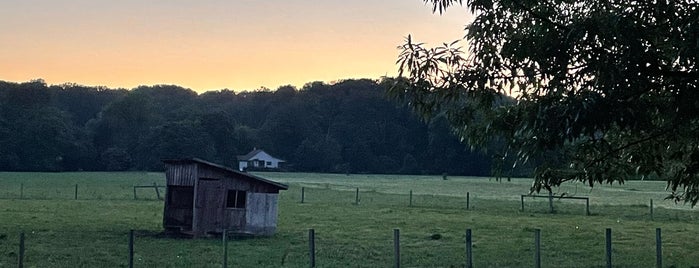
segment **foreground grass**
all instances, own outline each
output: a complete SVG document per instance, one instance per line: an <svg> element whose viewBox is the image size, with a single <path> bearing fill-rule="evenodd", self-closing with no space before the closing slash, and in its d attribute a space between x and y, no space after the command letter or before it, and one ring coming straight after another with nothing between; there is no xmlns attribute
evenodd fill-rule
<svg viewBox="0 0 699 268"><path fill-rule="evenodd" d="M466 228L473 229L474 259L476 267L514 267L533 266L533 230L542 229L542 259L545 267L599 267L604 265L604 228L613 228L614 264L618 267L649 267L655 264L655 227L662 227L665 266L690 267L698 265L699 253L695 249L699 242L696 210L656 208L654 220L650 220L647 194L663 184L645 182L634 185L615 186L606 191L595 189L591 209L593 216L584 216L584 205L574 202L556 201L557 214L547 214L548 205L545 201L527 200L525 211L520 211L519 194L527 192L528 179L501 183L481 178L451 178L445 181L438 177L396 177L269 173L262 176L290 183L290 189L280 194L278 233L273 237L230 241L228 262L231 267L308 267L307 228L316 229L318 267L391 267L393 259L392 228L400 228L403 267L462 267L465 261L464 236ZM160 237L163 204L157 199L132 200L132 185L164 183L163 174L153 173L0 173L0 204L0 267L13 267L16 262L18 233L24 231L27 235L26 265L30 267L126 267L128 230L137 229L135 263L137 267L220 267L223 254L220 240L215 238L196 240ZM15 191L3 190L19 182L23 183L29 199L6 198ZM76 182L85 190L84 199L72 200ZM465 210L464 191L471 192L471 210ZM360 204L355 206L355 186L360 188ZM305 188L305 203L300 203L301 186ZM414 191L413 206L408 207L410 190ZM610 198L616 202L601 203L600 198ZM618 200L605 196L618 194ZM67 192L55 192L65 187Z"/></svg>

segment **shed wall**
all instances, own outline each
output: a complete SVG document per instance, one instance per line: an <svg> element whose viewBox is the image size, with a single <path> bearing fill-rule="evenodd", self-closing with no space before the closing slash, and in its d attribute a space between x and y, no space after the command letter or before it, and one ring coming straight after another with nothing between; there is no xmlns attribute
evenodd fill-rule
<svg viewBox="0 0 699 268"><path fill-rule="evenodd" d="M246 219L245 231L248 232L263 235L272 235L276 232L278 194L262 193L249 193L247 198Z"/></svg>
<svg viewBox="0 0 699 268"><path fill-rule="evenodd" d="M190 186L194 186L197 176L197 164L191 163L192 164L167 165L166 170L166 175L167 185Z"/></svg>

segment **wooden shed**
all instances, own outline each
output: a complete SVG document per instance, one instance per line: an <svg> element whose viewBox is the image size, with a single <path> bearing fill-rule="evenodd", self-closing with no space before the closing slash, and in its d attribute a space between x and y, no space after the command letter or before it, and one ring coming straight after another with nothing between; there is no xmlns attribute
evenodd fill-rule
<svg viewBox="0 0 699 268"><path fill-rule="evenodd" d="M277 220L278 191L288 189L287 185L279 183L246 173L239 172L233 169L199 159L188 159L165 160L167 185L163 217L163 225L166 230L173 230L191 233L195 236L200 236L209 233L221 233L224 229L236 232L257 235L271 235L275 233Z"/></svg>

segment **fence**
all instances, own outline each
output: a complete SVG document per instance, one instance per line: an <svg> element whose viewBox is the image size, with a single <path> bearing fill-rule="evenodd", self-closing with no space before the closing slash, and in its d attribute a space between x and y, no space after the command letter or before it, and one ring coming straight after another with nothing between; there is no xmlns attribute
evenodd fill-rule
<svg viewBox="0 0 699 268"><path fill-rule="evenodd" d="M420 193L416 193L410 190L406 193L381 193L373 191L362 191L359 187L336 189L312 187L305 187L300 187L299 202L304 203L309 202L348 203L359 205L366 203L392 204L401 206L416 207L455 208L470 210L479 206L491 209L495 206L503 207L510 206L509 202L504 202L488 197L472 197L471 193L467 192L461 197ZM120 185L112 191L107 190L102 186L91 184L80 184L56 186L49 189L44 186L31 187L21 183L14 189L4 189L4 195L0 195L0 199L69 200L96 200L107 199L120 200L124 199L143 200L163 200L165 185L159 185L155 181L150 185ZM537 198L548 199L548 213L561 212L554 210L554 200L556 205L571 211L577 210L571 205L561 205L560 200L585 200L585 215L591 215L589 197L528 195L520 195L520 212L532 210L539 212L544 212L543 207L536 207L537 203L525 209L525 198ZM638 208L647 207L648 217L654 219L655 207L651 198L649 204L640 204L632 205ZM128 188L132 189L132 196L125 190ZM322 192L332 191L331 195Z"/></svg>
<svg viewBox="0 0 699 268"><path fill-rule="evenodd" d="M465 267L472 268L474 265L474 260L478 258L478 250L474 251L473 241L474 235L471 229L466 229L465 233L464 250L465 254L463 264ZM541 258L542 254L542 229L533 229L532 245L533 251L532 257L530 263L531 267L541 268L543 262ZM130 230L127 235L128 244L125 250L126 260L124 261L129 268L135 267L136 251L137 246L136 233L134 230ZM378 264L381 266L387 267L391 265L396 268L400 268L402 264L401 257L401 248L400 229L393 229L393 263ZM26 253L27 248L33 246L31 241L27 241L24 231L19 236L17 260L17 267L22 268L26 265L32 265L32 262L24 262L29 257ZM316 236L315 229L308 229L308 254L307 265L314 268L318 262L323 263L324 260L317 260L316 255ZM613 267L614 263L612 245L613 245L612 232L612 228L606 228L604 240L604 257L606 267ZM231 257L235 258L235 254L229 254L229 243L231 234L226 231L221 236L222 241L221 248L220 262L222 267L226 268ZM662 267L663 263L663 256L662 235L661 228L655 228L655 267ZM547 260L554 263L557 260ZM142 265L149 265L147 262Z"/></svg>
<svg viewBox="0 0 699 268"><path fill-rule="evenodd" d="M294 188L290 188L291 200L302 203L311 203L315 202L358 205L375 204L400 206L461 209L470 210L490 210L494 209L511 211L514 209L512 200L500 200L487 197L478 197L467 191L463 197L453 196L445 196L422 193L418 194L411 190L404 194L396 193L381 193L374 191L362 191L359 187L340 189L336 189L312 187L300 187L300 192L293 192ZM591 216L592 214L590 197L575 196L535 195L528 194L519 196L519 212L529 211L545 213L575 213L582 206L574 203L566 204L561 202L568 200L579 200L584 201L584 215ZM599 215L605 208L610 215L617 213L623 214L634 213L641 217L649 217L652 221L655 217L654 212L655 210L653 199L649 199L649 204L630 204L621 209L613 209L609 206L597 205L595 215ZM662 215L666 218L676 217L666 212ZM525 201L530 199L534 202L528 201L529 206L525 206ZM547 207L541 206L547 203ZM626 209L629 207L634 209Z"/></svg>
<svg viewBox="0 0 699 268"><path fill-rule="evenodd" d="M27 185L20 183L14 190L12 186L0 190L0 199L18 199L41 200L100 200L105 199L109 200L136 199L149 200L162 199L164 192L160 192L167 186L158 184L154 182L150 185L115 185L113 189L109 189L94 183L90 184L54 185L50 187L42 185ZM133 188L133 198L130 193L127 189Z"/></svg>

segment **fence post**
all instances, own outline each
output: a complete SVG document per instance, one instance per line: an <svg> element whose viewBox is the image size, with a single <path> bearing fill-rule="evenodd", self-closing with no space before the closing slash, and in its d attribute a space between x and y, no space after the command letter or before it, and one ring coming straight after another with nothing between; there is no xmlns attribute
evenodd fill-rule
<svg viewBox="0 0 699 268"><path fill-rule="evenodd" d="M410 190L409 195L409 206L412 207L413 199L413 192L414 191Z"/></svg>
<svg viewBox="0 0 699 268"><path fill-rule="evenodd" d="M393 266L396 268L400 268L400 232L398 228L394 229L394 261L395 265Z"/></svg>
<svg viewBox="0 0 699 268"><path fill-rule="evenodd" d="M551 191L549 191L549 201L550 213L554 213L553 200L553 196Z"/></svg>
<svg viewBox="0 0 699 268"><path fill-rule="evenodd" d="M223 231L222 239L223 247L223 262L222 264L223 268L227 268L227 262L228 256L227 258L228 252L228 247L227 238L228 232L225 228Z"/></svg>
<svg viewBox="0 0 699 268"><path fill-rule="evenodd" d="M316 266L315 255L315 233L314 229L309 229L309 251L310 267L313 268Z"/></svg>
<svg viewBox="0 0 699 268"><path fill-rule="evenodd" d="M472 233L471 229L467 229L466 232L466 267L469 268L473 268L473 264L472 247Z"/></svg>
<svg viewBox="0 0 699 268"><path fill-rule="evenodd" d="M134 200L138 199L137 198L136 190L136 186L133 187L133 192Z"/></svg>
<svg viewBox="0 0 699 268"><path fill-rule="evenodd" d="M470 192L467 192L466 199L466 209L469 210L470 210Z"/></svg>
<svg viewBox="0 0 699 268"><path fill-rule="evenodd" d="M301 203L304 203L305 193L305 187L302 187L301 192Z"/></svg>
<svg viewBox="0 0 699 268"><path fill-rule="evenodd" d="M524 211L524 195L521 195L521 211Z"/></svg>
<svg viewBox="0 0 699 268"><path fill-rule="evenodd" d="M535 250L535 266L536 268L540 268L541 266L541 262L540 243L541 229L538 229L538 228L534 230Z"/></svg>
<svg viewBox="0 0 699 268"><path fill-rule="evenodd" d="M661 228L656 228L656 267L661 268L662 268L662 245L661 232Z"/></svg>
<svg viewBox="0 0 699 268"><path fill-rule="evenodd" d="M612 237L611 232L611 228L606 228L605 232L606 248L606 263L608 268L611 268L612 266L612 243L611 241Z"/></svg>
<svg viewBox="0 0 699 268"><path fill-rule="evenodd" d="M20 199L23 199L23 190L24 186L23 188L23 183L21 183L20 186Z"/></svg>
<svg viewBox="0 0 699 268"><path fill-rule="evenodd" d="M650 199L650 217L652 221L654 219L653 210L653 199Z"/></svg>
<svg viewBox="0 0 699 268"><path fill-rule="evenodd" d="M590 215L589 202L589 198L587 198L586 201L586 215L588 216Z"/></svg>
<svg viewBox="0 0 699 268"><path fill-rule="evenodd" d="M23 232L20 233L19 243L19 247L18 264L18 268L23 268L24 266L25 245L25 233Z"/></svg>
<svg viewBox="0 0 699 268"><path fill-rule="evenodd" d="M78 184L75 184L75 190L74 199L77 200L78 198Z"/></svg>
<svg viewBox="0 0 699 268"><path fill-rule="evenodd" d="M153 183L155 190L156 194L158 199L160 200L161 198L157 184L157 182L155 182Z"/></svg>
<svg viewBox="0 0 699 268"><path fill-rule="evenodd" d="M356 190L355 201L355 205L359 205L359 189L357 186Z"/></svg>
<svg viewBox="0 0 699 268"><path fill-rule="evenodd" d="M128 266L129 268L133 268L134 266L134 231L133 229L129 232L128 257Z"/></svg>

